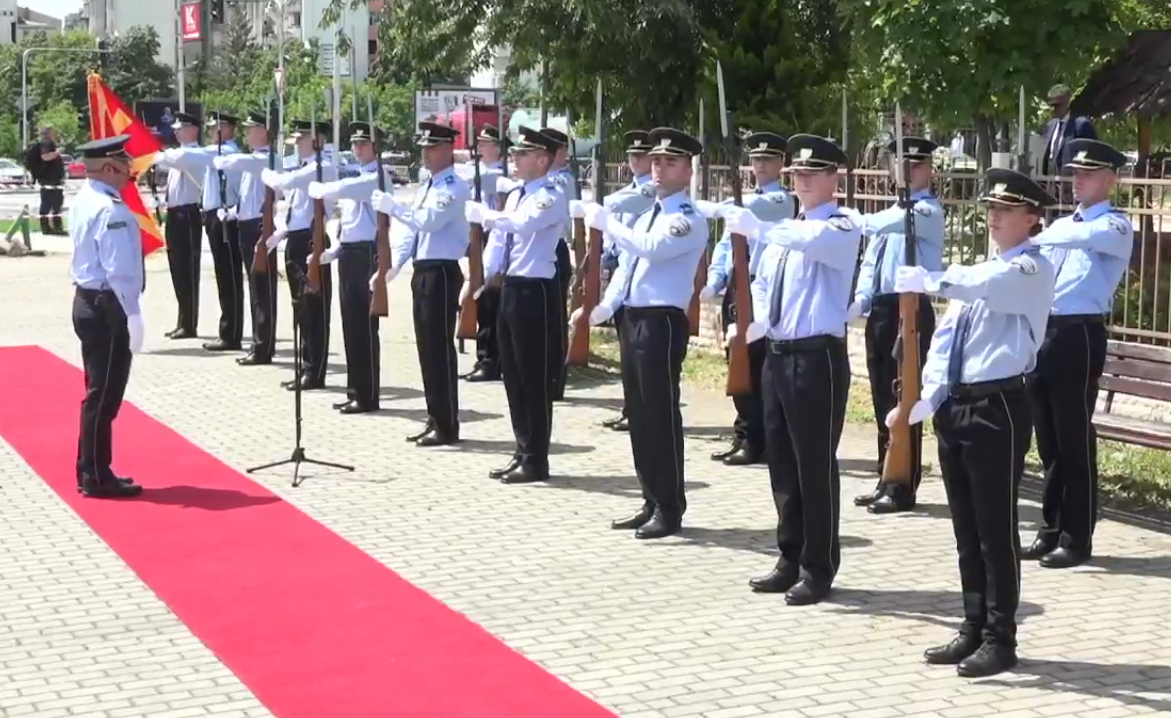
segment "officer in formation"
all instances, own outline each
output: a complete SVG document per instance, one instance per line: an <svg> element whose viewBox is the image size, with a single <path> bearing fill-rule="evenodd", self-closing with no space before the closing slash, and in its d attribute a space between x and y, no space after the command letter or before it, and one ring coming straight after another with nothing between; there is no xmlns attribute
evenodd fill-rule
<svg viewBox="0 0 1171 718"><path fill-rule="evenodd" d="M493 282L498 275L502 278L497 333L502 373L516 445L515 452L506 466L489 472L489 476L507 484L525 483L548 480L553 393L564 363L564 353L557 338L562 327L556 251L569 215L567 197L550 178L550 164L560 144L542 132L521 125L517 142L509 149L521 184L508 192L503 210L495 211L476 201L467 204L467 220L482 224L491 234L484 258L485 282Z"/></svg>
<svg viewBox="0 0 1171 718"><path fill-rule="evenodd" d="M1108 199L1117 179L1117 171L1127 163L1124 155L1109 145L1095 140L1075 139L1067 145L1073 177L1073 194L1079 205L1073 214L1059 219L1032 240L1056 269L1055 297L1038 360L1037 371L1030 388L1038 452L1044 468L1043 523L1033 544L1022 554L1026 560L1037 560L1048 569L1077 566L1091 558L1093 533L1097 516L1097 439L1092 421L1107 348L1105 319L1118 286L1127 270L1133 245L1134 229L1125 214L1112 208Z"/></svg>
<svg viewBox="0 0 1171 718"><path fill-rule="evenodd" d="M802 605L820 602L828 593L840 565L840 475L836 454L844 422L850 376L845 337L850 293L861 237L861 216L837 205L838 168L848 161L843 151L830 140L805 134L792 136L788 143L794 187L802 208L798 218L763 224L749 209L726 208L730 231L766 242L752 287L754 322L744 329L748 344L765 341L767 354L762 376L765 433L770 480L778 517L779 561L771 572L749 582L754 591L784 593L787 604ZM727 333L733 337L741 330L733 324Z"/></svg>
<svg viewBox="0 0 1171 718"><path fill-rule="evenodd" d="M321 260L324 265L338 260L339 296L347 369L347 399L333 406L343 414L357 414L375 411L379 409L380 366L379 322L370 312L371 292L368 279L377 271L377 251L376 246L377 222L371 200L373 192L377 191L379 173L385 172L375 153L375 132L381 143L383 132L367 122L351 122L348 128L352 152L361 168L359 176L329 183L310 182L307 193L315 200L337 201L340 207L339 242L324 252Z"/></svg>
<svg viewBox="0 0 1171 718"><path fill-rule="evenodd" d="M457 443L460 439L457 362L454 335L464 277L458 261L466 255L469 241L469 225L465 217L465 204L469 198L469 186L457 176L454 166L454 142L459 130L431 122L419 122L416 144L422 148L422 162L430 174L426 188L411 205L396 202L392 192L374 191L371 202L374 209L390 216L393 224L400 224L413 233L407 242L398 242L392 249L392 269L386 280L391 281L409 259L413 264L412 289L414 330L427 407L428 419L424 431L407 438L423 448Z"/></svg>
<svg viewBox="0 0 1171 718"><path fill-rule="evenodd" d="M285 272L299 333L300 350L303 362L301 375L281 384L288 389L317 390L325 387L332 307L332 269L325 263L320 268L320 286L310 287L308 268L314 231L314 201L308 194L308 186L317 179L318 167L316 154L331 133L331 123L320 121L294 120L292 137L301 166L290 173L264 168L261 175L264 184L285 196L288 206L285 225L265 240L268 250L275 250L283 239L285 243ZM323 153L320 170L323 181L334 181L337 177L337 169ZM332 216L333 202L324 200L324 217ZM326 248L330 243L329 235L322 228Z"/></svg>
<svg viewBox="0 0 1171 718"><path fill-rule="evenodd" d="M235 360L242 366L263 365L271 364L275 351L277 307L277 285L278 277L276 256L262 245L262 221L265 205L266 188L261 179L263 171L269 166L273 138L269 134L265 113L249 112L242 124L245 128L245 140L251 152L217 156L214 160L216 170L239 178L239 199L234 211L237 228L237 240L249 291L249 305L252 331L251 344L246 355ZM263 272L255 271L253 260L259 246L264 255L265 266Z"/></svg>
<svg viewBox="0 0 1171 718"><path fill-rule="evenodd" d="M677 129L662 127L648 132L656 201L629 228L607 208L593 203L586 209L586 223L593 228L608 232L620 251L620 265L601 303L592 312L589 321L594 326L612 317L622 307L622 381L626 399L633 461L643 493L643 505L632 516L612 522L613 529L635 530L636 539L655 539L678 533L687 505L684 486L682 419L680 409L680 377L691 331L686 312L694 293L694 277L709 238L707 221L699 214L688 193L692 174L692 158L702 152L702 143Z"/></svg>
<svg viewBox="0 0 1171 718"><path fill-rule="evenodd" d="M1043 209L1057 202L1026 176L1009 169L991 169L986 174L989 234L1000 254L974 266L951 265L945 272L931 272L919 266L903 266L896 272L895 291L924 293L952 300L932 339L923 374L922 398L911 410L910 421L917 423L932 415L942 474L955 534L965 616L956 639L925 652L928 663L955 665L961 677L991 676L1016 665L1016 615L1020 598L1020 554L1018 490L1031 437L1032 418L1025 377L1034 370L1054 299L1054 267L1028 239L1040 222Z"/></svg>
<svg viewBox="0 0 1171 718"><path fill-rule="evenodd" d="M656 198L655 186L652 182L652 159L648 153L651 147L648 132L644 130L632 130L623 135L626 144L627 164L633 178L630 184L604 197L603 204L619 222L631 229L638 217L653 206ZM621 250L611 234L607 233L603 235L602 265L604 270L614 274L620 263ZM628 415L625 400L619 416L603 421L602 425L615 431L629 431ZM624 309L619 305L612 318L613 325L619 336L619 346L621 351L621 337ZM603 174L595 169L595 182L604 182Z"/></svg>
<svg viewBox="0 0 1171 718"><path fill-rule="evenodd" d="M912 426L912 487L896 483L884 484L880 481L890 434L885 418L898 402L895 385L899 375L900 329L899 296L893 289L896 270L906 264L906 210L899 201L886 210L865 216L864 234L869 240L862 262L849 317L850 321L866 316L865 333L866 361L877 428L879 481L871 492L854 498L855 506L866 506L871 513L884 514L910 510L915 506L917 490L922 478L922 425ZM932 154L938 146L924 138L904 137L902 149L913 214L916 264L930 271L942 271L945 219L942 206L932 193ZM918 310L918 327L920 366L924 363L935 326L935 313L928 297L921 295ZM897 140L892 140L886 147L892 162L897 162Z"/></svg>
<svg viewBox="0 0 1171 718"><path fill-rule="evenodd" d="M221 314L218 329L218 338L203 345L207 351L233 351L241 349L244 312L244 260L240 253L236 209L239 200L240 178L238 174L217 170L214 165L215 157L235 154L240 152L235 140L235 131L239 119L221 112L212 112L205 125L212 130L211 142L206 148L203 200L204 222L213 259Z"/></svg>
<svg viewBox="0 0 1171 718"><path fill-rule="evenodd" d="M167 220L164 227L168 262L178 310L176 326L165 335L172 339L188 339L197 337L203 220L200 208L204 168L201 163L204 153L198 144L200 120L190 114L175 112L172 126L179 146L157 154L154 163L167 170L166 196Z"/></svg>
<svg viewBox="0 0 1171 718"><path fill-rule="evenodd" d="M482 286L480 295L476 298L477 312L476 362L471 372L462 378L470 382L500 381L499 351L495 335L500 296L500 286L487 284ZM501 139L499 130L491 125L483 125L477 138L477 148L480 154L481 195L484 205L493 209L501 209L508 187L502 193L498 187L507 174L507 168L503 156L505 141ZM470 164L459 173L470 182L474 180L474 171ZM484 243L485 249L490 236L485 232Z"/></svg>
<svg viewBox="0 0 1171 718"><path fill-rule="evenodd" d="M742 139L752 166L756 187L742 204L762 222L774 223L794 217L794 203L789 193L780 183L787 143L785 137L769 132L751 133ZM734 441L729 449L712 454L711 459L733 466L761 463L765 461L765 435L761 381L767 346L762 342L756 342L748 346L752 384L751 393L734 396L733 401L737 414L734 424ZM708 269L707 281L700 293L701 301L710 302L723 290L721 313L724 330L737 323L731 233L726 225L722 237L716 245ZM754 279L764 244L759 241L749 241L749 282ZM733 207L732 198L727 198L721 205L699 202L705 215L718 217L725 208Z"/></svg>
<svg viewBox="0 0 1171 718"><path fill-rule="evenodd" d="M557 329L557 334L562 360L559 367L556 371L553 389L553 401L563 400L566 376L564 360L568 350L568 300L573 271L569 243L572 239L572 222L567 212L561 238L556 250L558 289L558 310L561 317ZM549 173L550 179L566 196L567 201L563 206L568 208L568 201L580 200L579 190L569 164L569 138L565 133L550 127L545 127L539 131L556 143L557 149L552 160Z"/></svg>
<svg viewBox="0 0 1171 718"><path fill-rule="evenodd" d="M130 159L124 148L129 136L122 136L90 142L76 147L85 164L87 181L71 206L68 226L73 245L70 274L76 288L72 312L74 328L80 341L86 388L82 404L76 468L79 491L90 498L118 498L140 495L142 487L115 475L112 470L112 424L119 411L129 376L132 354L141 351L145 334L140 302L144 284L144 268L139 227L134 215L123 202L119 193L131 178Z"/></svg>

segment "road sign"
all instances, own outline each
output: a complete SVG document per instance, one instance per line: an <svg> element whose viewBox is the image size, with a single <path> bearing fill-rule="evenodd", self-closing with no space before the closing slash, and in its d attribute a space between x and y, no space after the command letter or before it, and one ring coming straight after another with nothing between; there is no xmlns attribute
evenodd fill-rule
<svg viewBox="0 0 1171 718"><path fill-rule="evenodd" d="M319 43L319 51L318 70L321 75L329 76L333 76L333 64L337 58L337 54L335 51L335 44L331 43ZM349 62L347 58L342 58L338 73L342 77L350 77L350 72Z"/></svg>

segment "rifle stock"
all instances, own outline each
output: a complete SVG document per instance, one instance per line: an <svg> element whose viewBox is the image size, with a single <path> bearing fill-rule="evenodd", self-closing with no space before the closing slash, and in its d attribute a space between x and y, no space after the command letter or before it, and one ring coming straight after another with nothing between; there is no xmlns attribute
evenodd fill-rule
<svg viewBox="0 0 1171 718"><path fill-rule="evenodd" d="M322 275L321 256L324 251L325 235L325 204L324 199L317 199L313 201L314 207L314 217L311 253L307 263L308 291L315 294L320 293L322 286ZM314 144L316 164L316 179L319 183L323 181L322 150L319 132L315 121L311 122L314 138Z"/></svg>
<svg viewBox="0 0 1171 718"><path fill-rule="evenodd" d="M736 314L736 323L739 331L729 343L729 365L726 386L726 394L731 397L752 392L752 381L749 354L746 338L748 326L754 321L749 272L749 247L747 237L734 233L730 235L733 261L732 276L734 287L734 302ZM734 204L742 208L742 183L740 173L740 154L735 152L732 178Z"/></svg>
<svg viewBox="0 0 1171 718"><path fill-rule="evenodd" d="M485 235L482 223L469 223L468 266L468 291L461 305L456 334L457 339L467 340L476 339L478 327L478 314L477 295L483 284L483 254ZM478 145L478 134L472 120L472 108L468 107L465 95L465 117L468 121L466 129L470 137L471 160L473 164L473 201L482 202L482 183Z"/></svg>
<svg viewBox="0 0 1171 718"><path fill-rule="evenodd" d="M275 231L275 216L276 194L274 189L266 186L262 210L260 239L257 241L252 260L252 271L256 274L268 274L268 249L265 242ZM269 170L275 170L276 152L270 121L269 135L269 149L268 166Z"/></svg>
<svg viewBox="0 0 1171 718"><path fill-rule="evenodd" d="M588 366L590 339L589 317L600 301L600 271L603 242L603 233L599 230L591 228L588 233L588 242L580 290L574 293L575 302L581 311L572 329L566 362L568 366Z"/></svg>
<svg viewBox="0 0 1171 718"><path fill-rule="evenodd" d="M391 264L389 237L390 216L376 211L376 240L377 262L376 278L371 297L370 315L376 317L385 317L389 316L387 277ZM380 133L374 123L373 100L371 95L367 95L368 122L376 160L378 164L377 187L380 192L386 192L385 171L382 165Z"/></svg>

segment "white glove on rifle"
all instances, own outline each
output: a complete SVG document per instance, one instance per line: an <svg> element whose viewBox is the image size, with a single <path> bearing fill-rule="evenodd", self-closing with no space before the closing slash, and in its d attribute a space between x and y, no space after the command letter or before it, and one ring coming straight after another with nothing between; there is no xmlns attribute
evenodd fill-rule
<svg viewBox="0 0 1171 718"><path fill-rule="evenodd" d="M281 173L273 169L265 168L261 174L262 183L266 186L275 189L281 189L283 184Z"/></svg>
<svg viewBox="0 0 1171 718"><path fill-rule="evenodd" d="M226 210L221 208L216 211L216 215L218 219L222 222L227 219L227 214Z"/></svg>
<svg viewBox="0 0 1171 718"><path fill-rule="evenodd" d="M287 230L282 230L278 229L269 237L265 241L265 245L268 250L272 251L276 249L287 234Z"/></svg>
<svg viewBox="0 0 1171 718"><path fill-rule="evenodd" d="M313 181L308 186L307 192L310 197L316 200L325 198L327 193L327 187L325 183Z"/></svg>
<svg viewBox="0 0 1171 718"><path fill-rule="evenodd" d="M371 196L371 205L374 210L384 214L391 215L394 207L396 204L392 193L374 190Z"/></svg>
<svg viewBox="0 0 1171 718"><path fill-rule="evenodd" d="M748 327L745 335L746 343L751 344L765 337L768 330L768 326L765 322L753 321Z"/></svg>
<svg viewBox="0 0 1171 718"><path fill-rule="evenodd" d="M586 215L586 203L581 200L574 199L569 201L569 209L571 217L575 218L584 218Z"/></svg>
<svg viewBox="0 0 1171 718"><path fill-rule="evenodd" d="M331 263L336 260L340 252L341 245L339 244L325 249L320 256L320 264L325 265Z"/></svg>
<svg viewBox="0 0 1171 718"><path fill-rule="evenodd" d="M612 317L613 311L607 307L600 305L592 309L589 319L590 326L596 326L603 323Z"/></svg>
<svg viewBox="0 0 1171 718"><path fill-rule="evenodd" d="M723 204L701 199L691 200L700 214L706 218L719 218L723 216L722 208Z"/></svg>
<svg viewBox="0 0 1171 718"><path fill-rule="evenodd" d="M739 335L739 329L737 323L730 323L725 332L725 342L729 344Z"/></svg>
<svg viewBox="0 0 1171 718"><path fill-rule="evenodd" d="M469 296L471 291L469 282L464 282L460 292L458 300L458 304L462 306Z"/></svg>
<svg viewBox="0 0 1171 718"><path fill-rule="evenodd" d="M387 272L385 280L386 284L388 284L397 276L399 269L391 265ZM371 276L368 284L371 291L374 291L374 289L378 280L378 274L376 273Z"/></svg>
<svg viewBox="0 0 1171 718"><path fill-rule="evenodd" d="M862 303L857 301L851 303L848 308L846 321L849 323L854 321L862 317L863 313Z"/></svg>
<svg viewBox="0 0 1171 718"><path fill-rule="evenodd" d="M611 213L609 209L601 205L595 204L590 204L585 209L585 222L588 227L596 230L605 231Z"/></svg>
<svg viewBox="0 0 1171 718"><path fill-rule="evenodd" d="M717 297L717 293L714 287L705 284L701 289L699 293L699 301L706 303L714 301Z"/></svg>
<svg viewBox="0 0 1171 718"><path fill-rule="evenodd" d="M139 314L135 314L127 316L127 326L129 337L129 347L132 353L137 354L141 353L143 348L145 333L145 328L142 316Z"/></svg>
<svg viewBox="0 0 1171 718"><path fill-rule="evenodd" d="M228 161L229 157L220 155L212 158L214 168L219 171L225 170L231 163Z"/></svg>
<svg viewBox="0 0 1171 718"><path fill-rule="evenodd" d="M919 400L911 407L908 418L909 425L913 426L922 422L933 413L932 405L927 400ZM889 412L886 417L885 422L888 428L893 427L897 420L899 411L897 407Z"/></svg>
<svg viewBox="0 0 1171 718"><path fill-rule="evenodd" d="M465 203L465 217L468 222L475 224L482 224L486 215L488 208L481 202L469 201Z"/></svg>
<svg viewBox="0 0 1171 718"><path fill-rule="evenodd" d="M568 320L568 324L571 328L574 327L581 317L584 311L583 307L578 307L571 313Z"/></svg>
<svg viewBox="0 0 1171 718"><path fill-rule="evenodd" d="M894 289L896 293L926 293L926 288L925 283L929 276L928 271L922 267L918 266L902 266L897 268L895 278Z"/></svg>
<svg viewBox="0 0 1171 718"><path fill-rule="evenodd" d="M741 207L729 206L722 211L730 233L739 234L748 238L754 237L761 227L761 223L751 211Z"/></svg>

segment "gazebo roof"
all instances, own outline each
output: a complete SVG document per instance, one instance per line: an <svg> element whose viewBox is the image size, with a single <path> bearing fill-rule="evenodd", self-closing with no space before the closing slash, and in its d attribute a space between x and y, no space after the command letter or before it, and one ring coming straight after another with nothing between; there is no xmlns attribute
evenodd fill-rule
<svg viewBox="0 0 1171 718"><path fill-rule="evenodd" d="M1143 30L1132 33L1124 47L1109 61L1097 69L1089 79L1082 91L1072 101L1071 114L1098 117L1109 114L1124 114L1149 113L1155 115L1171 113L1171 30Z"/></svg>

